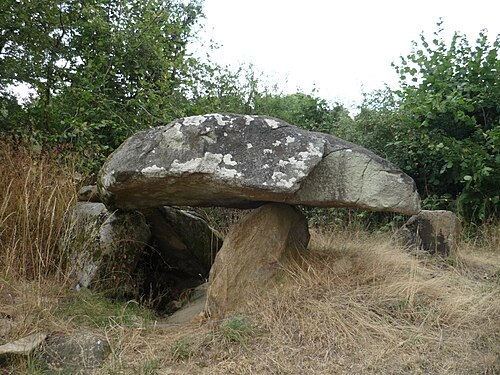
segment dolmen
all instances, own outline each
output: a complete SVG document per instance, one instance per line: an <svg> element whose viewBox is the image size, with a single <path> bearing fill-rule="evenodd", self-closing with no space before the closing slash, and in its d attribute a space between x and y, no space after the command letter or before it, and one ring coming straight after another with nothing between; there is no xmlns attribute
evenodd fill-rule
<svg viewBox="0 0 500 375"><path fill-rule="evenodd" d="M110 212L148 212L159 207L204 207L217 206L237 208L256 208L232 228L217 253L209 274L208 299L208 312L214 316L245 308L244 303L254 293L276 281L282 266L307 247L309 236L306 219L296 206L325 207L342 207L395 212L413 216L420 211L420 200L414 181L396 166L364 148L328 134L307 131L272 117L229 114L209 114L178 119L168 124L139 132L125 141L105 162L98 176L98 196Z"/></svg>

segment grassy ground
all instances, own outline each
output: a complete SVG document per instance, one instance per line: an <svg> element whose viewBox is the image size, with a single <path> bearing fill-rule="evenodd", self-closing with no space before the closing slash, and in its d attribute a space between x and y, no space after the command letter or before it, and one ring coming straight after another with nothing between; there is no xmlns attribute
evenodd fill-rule
<svg viewBox="0 0 500 375"><path fill-rule="evenodd" d="M462 242L455 258L415 257L390 244L390 234L374 234L358 229L335 230L324 228L313 231L311 243L300 264L287 265L282 283L269 292L248 296L248 309L223 320L199 320L180 325L167 324L152 312L132 301L113 302L87 290L76 292L64 266L64 253L56 246L59 231L64 229L63 215L75 198L75 175L71 168L63 168L48 155L42 156L4 145L0 149L0 310L0 345L35 332L66 333L89 330L102 335L112 348L110 357L98 374L493 374L500 372L500 226L485 228L480 240ZM25 374L44 374L33 357L0 357L0 373Z"/></svg>

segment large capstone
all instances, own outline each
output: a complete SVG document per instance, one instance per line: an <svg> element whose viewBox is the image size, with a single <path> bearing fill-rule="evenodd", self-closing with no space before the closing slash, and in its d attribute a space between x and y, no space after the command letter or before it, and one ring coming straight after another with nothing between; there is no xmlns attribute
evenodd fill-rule
<svg viewBox="0 0 500 375"><path fill-rule="evenodd" d="M410 218L405 225L400 228L394 235L392 239L395 243L403 246L410 251L418 250L433 254L437 254L441 256L446 256L455 255L458 247L458 242L460 239L462 226L459 219L453 212L444 210L438 210L434 211L428 210L423 210Z"/></svg>
<svg viewBox="0 0 500 375"><path fill-rule="evenodd" d="M110 157L101 169L98 183L101 199L111 209L140 209L165 205L202 206L222 206L240 208L256 207L265 202L277 202L322 207L347 207L414 214L420 210L420 200L413 180L394 165L362 147L327 134L306 131L274 118L262 116L211 114L180 119L168 124L141 132L128 139Z"/></svg>

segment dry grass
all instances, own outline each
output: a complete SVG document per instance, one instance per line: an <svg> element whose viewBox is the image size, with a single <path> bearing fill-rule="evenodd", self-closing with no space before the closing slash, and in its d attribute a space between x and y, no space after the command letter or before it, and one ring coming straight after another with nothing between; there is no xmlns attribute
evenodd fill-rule
<svg viewBox="0 0 500 375"><path fill-rule="evenodd" d="M57 250L57 242L64 223L64 216L70 205L75 201L76 191L73 168L61 164L55 157L57 150L50 150L42 153L36 152L24 145L15 146L8 142L0 141L0 261L2 265L0 272L4 277L10 277L26 279L42 279L60 269L62 257Z"/></svg>
<svg viewBox="0 0 500 375"><path fill-rule="evenodd" d="M209 321L178 325L166 324L132 302L113 303L93 293L76 293L65 285L64 257L57 248L58 234L64 229L64 214L76 198L72 169L56 163L50 155L34 155L25 149L0 144L0 319L12 321L12 327L0 335L0 344L37 331L56 333L90 330L103 335L111 343L112 354L99 374L489 374L500 373L500 226L485 227L481 240L462 242L456 258L414 257L390 244L388 235L376 235L360 230L314 231L308 251L298 263L284 267L285 277L274 290L247 297L250 303L246 311L222 321ZM42 373L24 358L6 361L0 358L0 373L33 374Z"/></svg>
<svg viewBox="0 0 500 375"><path fill-rule="evenodd" d="M107 333L115 349L114 354L101 373L162 374L492 374L500 372L500 255L495 242L479 247L463 243L459 259L416 258L391 245L387 235L374 236L366 232L314 232L310 249L301 262L285 268L287 275L275 289L259 295L249 296L250 306L243 314L220 321L174 325L152 320L138 327L107 326Z"/></svg>
<svg viewBox="0 0 500 375"><path fill-rule="evenodd" d="M62 163L56 159L59 150L54 149L42 152L23 144L15 144L0 139L0 344L10 339L16 339L37 330L57 330L59 326L51 315L59 299L63 298L65 286L64 282L66 277L64 263L65 258L58 245L59 236L65 225L64 216L70 206L75 201L76 191L73 168L67 163Z"/></svg>
<svg viewBox="0 0 500 375"><path fill-rule="evenodd" d="M265 294L250 296L251 305L245 314L255 325L253 332L244 345L221 340L221 329L218 322L201 326L171 327L153 330L154 340L158 345L148 351L150 357L163 358L168 355L164 350L183 342L189 354L179 362L172 358L162 361L162 367L171 370L157 373L222 374L493 374L500 372L500 256L496 239L483 248L463 244L460 259L448 260L433 258L417 259L390 245L387 236L373 236L367 232L313 232L313 243L301 263L286 268L287 276L276 289ZM134 342L150 342L147 336ZM132 358L133 349L127 357Z"/></svg>

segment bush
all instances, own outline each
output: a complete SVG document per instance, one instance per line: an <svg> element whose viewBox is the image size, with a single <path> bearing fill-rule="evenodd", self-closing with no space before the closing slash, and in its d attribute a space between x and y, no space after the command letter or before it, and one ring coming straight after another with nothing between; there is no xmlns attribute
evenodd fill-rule
<svg viewBox="0 0 500 375"><path fill-rule="evenodd" d="M500 209L500 196L498 188L500 181L500 64L498 57L499 37L490 45L484 32L480 33L473 48L465 37L455 32L449 45L441 38L442 28L439 22L439 27L430 43L424 35L420 35L420 43L413 42L413 50L407 57L401 57L400 65L394 65L400 77L400 88L396 90L384 90L366 98L360 113L356 118L360 143L392 161L414 178L423 197L425 208L455 209L467 222L475 221L482 222L495 217Z"/></svg>

